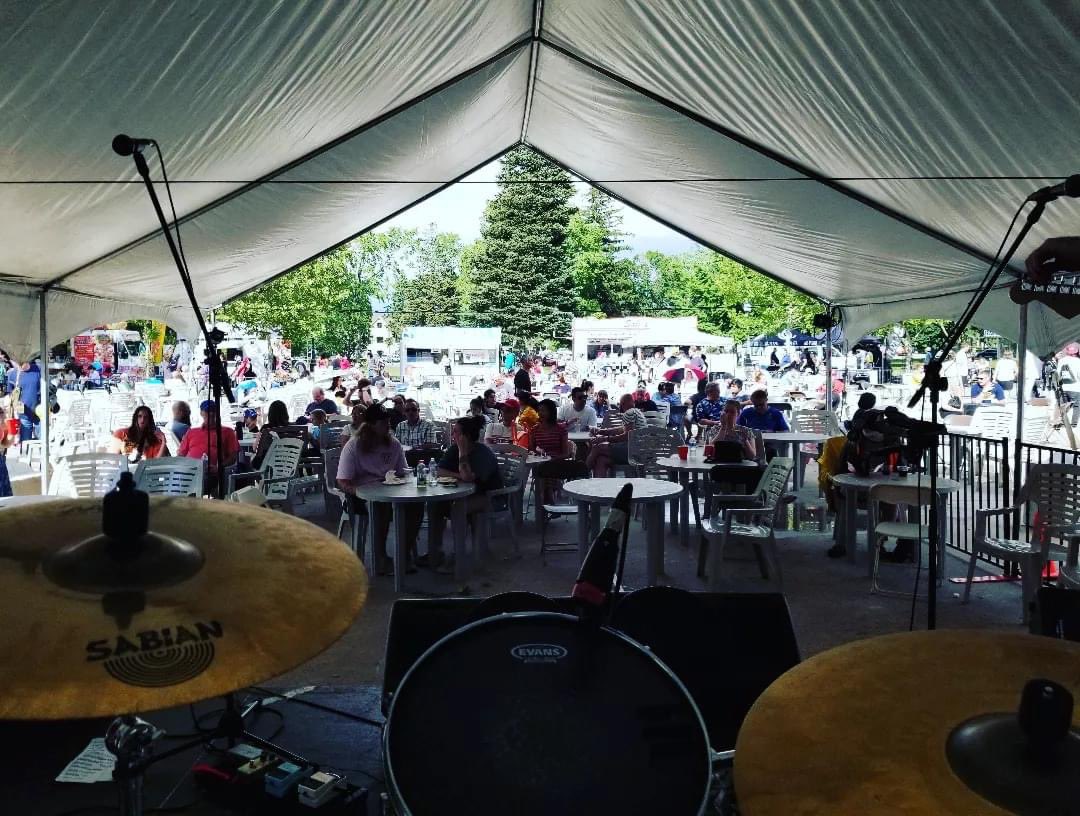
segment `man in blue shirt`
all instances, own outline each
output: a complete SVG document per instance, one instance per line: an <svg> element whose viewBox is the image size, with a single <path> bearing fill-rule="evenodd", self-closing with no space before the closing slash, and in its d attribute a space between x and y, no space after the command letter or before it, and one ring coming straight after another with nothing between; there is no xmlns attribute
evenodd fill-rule
<svg viewBox="0 0 1080 816"><path fill-rule="evenodd" d="M7 388L9 395L17 385L20 390L20 400L24 405L24 411L18 418L20 422L20 442L34 438L40 429L40 422L35 410L40 400L41 371L35 362L24 363L19 367L13 366L7 376Z"/></svg>
<svg viewBox="0 0 1080 816"><path fill-rule="evenodd" d="M694 410L694 418L698 425L704 427L719 424L724 410L725 401L720 399L720 384L717 380L707 384L704 398L698 402Z"/></svg>
<svg viewBox="0 0 1080 816"><path fill-rule="evenodd" d="M984 369L978 373L978 380L972 384L970 389L971 397L974 402L987 403L1004 403L1005 393L1001 384L994 381L990 369Z"/></svg>
<svg viewBox="0 0 1080 816"><path fill-rule="evenodd" d="M763 432L785 432L789 430L789 426L782 412L768 405L768 399L766 390L756 390L751 395L751 406L743 409L739 416L737 424Z"/></svg>

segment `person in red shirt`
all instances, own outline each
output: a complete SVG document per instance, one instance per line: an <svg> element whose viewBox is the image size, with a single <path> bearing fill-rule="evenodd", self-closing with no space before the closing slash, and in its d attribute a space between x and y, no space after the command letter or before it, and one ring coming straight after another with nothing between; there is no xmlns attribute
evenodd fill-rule
<svg viewBox="0 0 1080 816"><path fill-rule="evenodd" d="M137 462L143 459L151 459L169 455L164 435L156 426L151 409L145 405L135 409L130 427L117 430L112 435L122 447L122 452L131 460Z"/></svg>
<svg viewBox="0 0 1080 816"><path fill-rule="evenodd" d="M537 453L541 452L553 458L565 458L572 453L566 428L557 422L558 407L552 399L544 399L539 402L538 411L539 420L532 430L530 441L530 449Z"/></svg>
<svg viewBox="0 0 1080 816"><path fill-rule="evenodd" d="M218 460L217 453L217 429L220 422L216 404L210 400L204 400L200 406L202 426L198 428L192 428L185 434L178 451L178 455L201 460L205 454L207 458L207 484L205 488L208 493L213 494L217 479ZM230 427L221 427L223 466L235 464L239 450L239 445L234 429Z"/></svg>

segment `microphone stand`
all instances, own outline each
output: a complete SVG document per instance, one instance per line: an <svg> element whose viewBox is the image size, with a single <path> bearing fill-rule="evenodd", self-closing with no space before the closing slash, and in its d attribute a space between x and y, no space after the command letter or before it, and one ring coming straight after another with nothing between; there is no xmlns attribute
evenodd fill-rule
<svg viewBox="0 0 1080 816"><path fill-rule="evenodd" d="M959 342L964 331L1027 235L1043 214L1046 201L1036 200L1035 205L1029 213L1023 226L1003 257L981 286L962 320L955 323L944 344L926 365L923 381L908 403L908 409L914 408L929 390L932 415L931 422L935 427L934 443L930 447L928 462L930 473L929 489L932 498L929 515L928 558L928 591L927 630L936 629L938 565L936 556L944 544L940 539L940 530L938 524L937 496L939 435L945 429L939 418L939 393L948 387L947 381L940 376L944 360Z"/></svg>
<svg viewBox="0 0 1080 816"><path fill-rule="evenodd" d="M151 178L146 160L140 149L135 149L132 153L136 168L143 180L163 233L168 245L206 345L207 353L208 373L215 409L212 414L216 419L216 463L217 469L216 498L224 497L224 457L222 443L222 423L220 403L223 392L230 402L235 402L229 383L227 375L218 353L215 337L218 332L209 331L195 296L187 269L174 240ZM207 427L208 447L211 429ZM155 148L160 149L155 142Z"/></svg>

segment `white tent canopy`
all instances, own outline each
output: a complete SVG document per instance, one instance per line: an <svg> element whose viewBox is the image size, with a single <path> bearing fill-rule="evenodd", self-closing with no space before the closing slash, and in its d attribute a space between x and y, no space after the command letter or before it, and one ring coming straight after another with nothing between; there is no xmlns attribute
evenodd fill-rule
<svg viewBox="0 0 1080 816"><path fill-rule="evenodd" d="M726 254L843 309L848 337L907 316L955 317L980 280L1018 203L1034 189L1077 170L1080 6L1048 0L797 2L793 0L689 0L637 3L608 0L393 0L359 3L190 0L174 3L8 0L0 9L0 311L0 345L21 357L36 348L37 304L44 291L52 342L93 324L128 317L156 317L189 332L192 321L181 283L130 160L112 153L110 139L119 132L156 138L165 152L196 294L203 307L213 307L379 224L520 143L526 143L626 202ZM1038 305L1030 313L1031 348L1044 354L1072 338L1077 328ZM1080 232L1077 202L1058 201L1021 249L1020 258L1047 236ZM1014 337L1017 310L1002 290L991 295L976 322Z"/></svg>

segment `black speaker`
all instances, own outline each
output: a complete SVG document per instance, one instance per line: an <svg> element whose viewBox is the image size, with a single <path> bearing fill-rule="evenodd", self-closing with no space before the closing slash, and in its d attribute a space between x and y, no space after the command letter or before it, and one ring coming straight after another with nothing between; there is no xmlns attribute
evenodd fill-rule
<svg viewBox="0 0 1080 816"><path fill-rule="evenodd" d="M680 678L700 709L715 750L733 749L740 725L755 700L775 679L799 662L800 657L786 599L778 593L695 593L664 587L650 587L623 596L613 615L612 626L649 647ZM395 601L391 613L384 664L383 711L387 711L394 692L411 665L432 645L474 619L473 613L486 599L406 599ZM568 597L550 599L542 610L577 614L577 607Z"/></svg>

